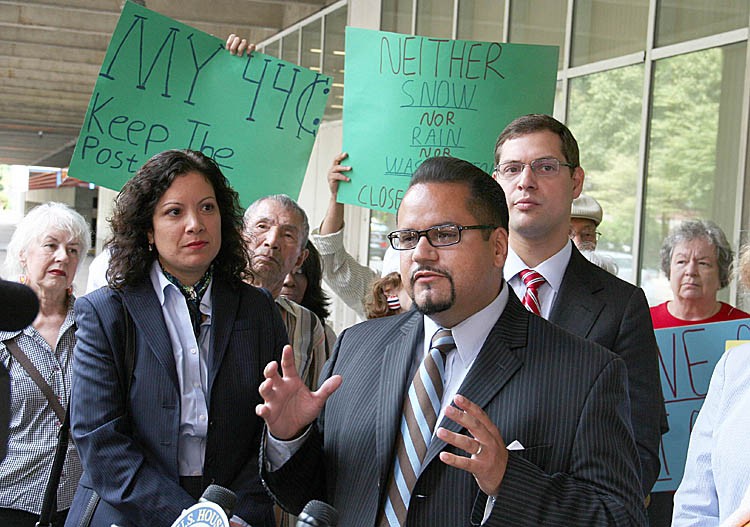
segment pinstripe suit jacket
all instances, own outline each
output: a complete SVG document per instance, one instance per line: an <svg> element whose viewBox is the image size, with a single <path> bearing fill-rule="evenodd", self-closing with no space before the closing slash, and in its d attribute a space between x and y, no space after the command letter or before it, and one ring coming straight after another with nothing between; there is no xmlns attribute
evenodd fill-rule
<svg viewBox="0 0 750 527"><path fill-rule="evenodd" d="M549 320L570 332L605 347L621 357L626 364L634 434L641 464L643 493L649 493L659 474L660 464L658 452L661 436L668 428L658 367L658 351L647 301L642 290L610 274L590 262L574 247L560 288L549 316Z"/></svg>
<svg viewBox="0 0 750 527"><path fill-rule="evenodd" d="M526 449L511 452L497 500L486 526L646 525L638 476L638 459L630 425L624 363L612 353L562 330L540 318L528 313L513 294L458 391L482 407L499 429L507 444L517 439ZM264 462L261 475L276 498L290 510L298 512L310 498L328 501L339 510L342 526L374 526L383 501L405 394L414 351L423 338L423 317L414 310L403 315L365 322L342 333L323 375L342 374L344 383L330 398L302 448L276 472L268 472ZM454 527L480 524L486 501L471 474L444 465L437 456L441 450L455 450L434 437L410 503L407 525L423 527ZM459 432L455 422L442 420L442 426Z"/></svg>
<svg viewBox="0 0 750 527"><path fill-rule="evenodd" d="M74 362L70 426L85 468L66 525L75 527L94 489L102 497L91 525L95 527L166 526L171 525L180 512L196 502L179 485L178 460L178 437L180 422L180 396L174 356L159 302L150 281L140 286L126 289L121 295L106 287L78 299L75 306L78 328ZM258 388L266 363L279 358L287 337L275 304L267 292L244 284L235 290L216 276L212 286L212 330L209 362L209 420L204 469L204 484L213 482L231 489L238 495L238 502L234 512L254 526L273 526L271 502L259 479L257 457L263 422L255 415L255 405L260 402ZM120 382L124 367L125 334L122 301L132 316L136 330L136 354L129 399L125 403Z"/></svg>

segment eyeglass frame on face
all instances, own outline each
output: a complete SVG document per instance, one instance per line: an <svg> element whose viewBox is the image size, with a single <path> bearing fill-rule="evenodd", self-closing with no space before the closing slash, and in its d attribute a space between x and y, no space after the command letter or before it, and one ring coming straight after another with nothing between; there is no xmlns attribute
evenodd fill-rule
<svg viewBox="0 0 750 527"><path fill-rule="evenodd" d="M500 163L494 166L494 171L500 179L507 180L512 180L522 174L526 166L530 168L533 174L538 177L553 177L559 174L561 165L574 169L578 166L571 163L563 162L553 157L544 157L533 160L529 163L525 163L520 161L508 161ZM535 167L534 165L544 161L553 161L558 164L556 168L553 172L541 173L538 170L539 166ZM503 165L507 166L512 165L517 167L520 166L520 170L518 172L511 174L505 174L502 169Z"/></svg>
<svg viewBox="0 0 750 527"><path fill-rule="evenodd" d="M575 239L576 237L580 237L582 241L598 241L603 234L597 230L594 230L593 233L590 231L576 231L571 227L569 234L569 239Z"/></svg>
<svg viewBox="0 0 750 527"><path fill-rule="evenodd" d="M453 223L446 224L436 225L424 230L410 229L404 229L393 231L387 236L392 248L400 251L416 249L420 239L424 236L428 241L431 246L437 248L455 245L461 242L463 230L494 230L499 226L486 224L480 225L461 226ZM456 228L456 240L448 243L441 243L431 238L430 233L436 233L435 236L439 236L439 229L445 229L448 228ZM399 233L411 233L417 235L413 245L406 247L399 246Z"/></svg>

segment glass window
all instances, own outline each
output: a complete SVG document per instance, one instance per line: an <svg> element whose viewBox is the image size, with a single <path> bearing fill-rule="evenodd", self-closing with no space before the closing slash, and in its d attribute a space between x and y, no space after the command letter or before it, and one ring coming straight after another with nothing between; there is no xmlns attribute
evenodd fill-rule
<svg viewBox="0 0 750 527"><path fill-rule="evenodd" d="M382 271L383 256L390 243L386 235L396 229L396 219L395 215L387 212L372 210L370 220L370 233L368 253L368 258L369 266L379 272Z"/></svg>
<svg viewBox="0 0 750 527"><path fill-rule="evenodd" d="M458 13L457 38L462 39L495 42L501 42L503 34L504 0L459 0Z"/></svg>
<svg viewBox="0 0 750 527"><path fill-rule="evenodd" d="M281 59L295 64L299 64L299 29L282 38L281 50L282 54Z"/></svg>
<svg viewBox="0 0 750 527"><path fill-rule="evenodd" d="M577 0L574 4L572 49L571 64L575 66L632 53L645 49L646 43L649 1L645 0Z"/></svg>
<svg viewBox="0 0 750 527"><path fill-rule="evenodd" d="M599 201L604 213L602 222L597 230L602 233L596 249L613 258L618 265L618 277L633 283L635 275L632 257L633 229L638 204L634 190L638 181L638 157L641 129L643 65L641 64L577 78L570 80L568 112L568 125L579 143L580 161L585 173L584 192Z"/></svg>
<svg viewBox="0 0 750 527"><path fill-rule="evenodd" d="M563 81L559 80L556 83L556 88L554 100L553 112L553 116L559 121L564 123L566 122L565 113L565 108L563 92Z"/></svg>
<svg viewBox="0 0 750 527"><path fill-rule="evenodd" d="M662 59L655 64L652 118L649 142L649 155L645 207L645 232L642 244L643 263L642 268L644 286L648 276L660 268L659 252L663 239L674 226L687 219L711 219L721 227L730 239L735 231L734 216L738 170L740 126L745 65L746 43L738 44ZM646 292L652 305L672 297L667 281L663 278L663 289ZM722 300L728 300L728 288L718 292Z"/></svg>
<svg viewBox="0 0 750 527"><path fill-rule="evenodd" d="M437 38L452 38L453 5L453 1L437 0L417 0L416 28L416 34L423 36L427 36Z"/></svg>
<svg viewBox="0 0 750 527"><path fill-rule="evenodd" d="M328 120L342 119L345 52L345 29L347 18L347 8L345 6L326 16L325 21L325 31L323 65L323 73L334 77L324 116Z"/></svg>
<svg viewBox="0 0 750 527"><path fill-rule="evenodd" d="M320 18L302 27L301 32L301 58L300 65L314 71L321 72L322 52L322 19Z"/></svg>
<svg viewBox="0 0 750 527"><path fill-rule="evenodd" d="M381 9L381 30L407 34L412 34L412 22L413 2L416 0L382 0Z"/></svg>
<svg viewBox="0 0 750 527"><path fill-rule="evenodd" d="M510 10L509 33L509 41L513 43L519 43L549 45L559 46L559 67L563 66L564 38L566 15L566 3L558 0L527 0L511 2Z"/></svg>
<svg viewBox="0 0 750 527"><path fill-rule="evenodd" d="M277 40L267 45L264 49L263 53L280 59L280 40Z"/></svg>
<svg viewBox="0 0 750 527"><path fill-rule="evenodd" d="M747 27L750 13L750 3L746 0L662 0L658 2L657 17L656 46L663 46L675 43L707 36L740 28Z"/></svg>

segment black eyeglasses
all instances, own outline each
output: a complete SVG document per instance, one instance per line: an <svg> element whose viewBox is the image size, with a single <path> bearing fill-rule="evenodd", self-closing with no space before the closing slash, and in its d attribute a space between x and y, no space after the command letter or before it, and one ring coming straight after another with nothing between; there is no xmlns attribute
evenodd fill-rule
<svg viewBox="0 0 750 527"><path fill-rule="evenodd" d="M510 180L515 178L521 174L526 166L529 166L534 174L539 177L552 177L558 174L561 166L566 166L570 168L575 168L574 164L562 162L555 158L539 158L528 163L524 163L519 161L512 161L501 163L495 166L494 170L501 179Z"/></svg>
<svg viewBox="0 0 750 527"><path fill-rule="evenodd" d="M394 231L387 235L392 248L396 250L407 250L414 249L418 244L420 237L425 236L432 247L443 247L458 244L461 240L461 232L465 230L493 230L498 227L494 225L480 225L462 226L454 224L437 225L424 230L407 229Z"/></svg>

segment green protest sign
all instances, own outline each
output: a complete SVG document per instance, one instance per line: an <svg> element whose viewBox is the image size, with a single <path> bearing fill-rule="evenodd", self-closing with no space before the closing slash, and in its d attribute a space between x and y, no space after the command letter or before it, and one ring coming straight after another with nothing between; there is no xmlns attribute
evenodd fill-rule
<svg viewBox="0 0 750 527"><path fill-rule="evenodd" d="M530 113L553 113L558 53L557 47L454 40L413 36L347 27L346 32L346 48L344 114L344 149L349 155L351 183L339 185L338 201L378 210L395 212L413 173L423 160L430 157L447 155L466 159L488 173L492 172L495 141L504 127L516 117Z"/></svg>
<svg viewBox="0 0 750 527"><path fill-rule="evenodd" d="M257 52L241 58L228 54L221 40L128 1L124 7L104 59L71 162L69 174L77 178L117 190L154 154L170 148L199 150L216 161L239 194L245 206L261 196L279 192L298 197L315 137L323 114L332 78Z"/></svg>

